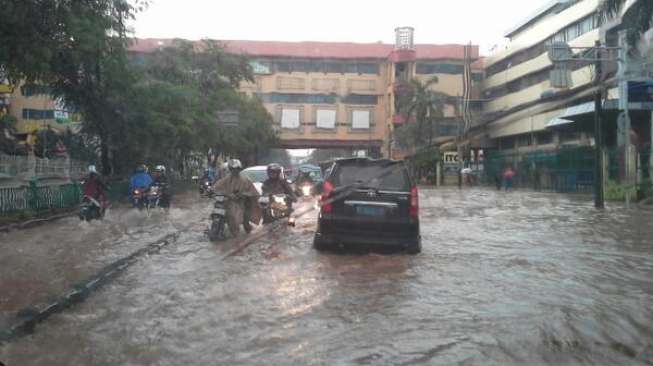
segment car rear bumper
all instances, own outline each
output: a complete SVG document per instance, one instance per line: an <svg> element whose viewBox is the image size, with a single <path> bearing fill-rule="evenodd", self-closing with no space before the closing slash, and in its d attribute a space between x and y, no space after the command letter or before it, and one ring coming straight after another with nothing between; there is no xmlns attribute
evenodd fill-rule
<svg viewBox="0 0 653 366"><path fill-rule="evenodd" d="M419 232L419 224L416 223L399 227L395 227L393 231L371 230L355 230L351 227L343 227L337 224L326 222L320 222L316 235L316 239L327 245L340 245L355 244L377 246L393 246L408 247L421 245L421 238Z"/></svg>

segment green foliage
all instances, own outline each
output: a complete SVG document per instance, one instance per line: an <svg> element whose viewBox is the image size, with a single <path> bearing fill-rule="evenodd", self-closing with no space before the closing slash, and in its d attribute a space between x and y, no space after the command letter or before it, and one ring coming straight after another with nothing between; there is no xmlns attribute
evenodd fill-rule
<svg viewBox="0 0 653 366"><path fill-rule="evenodd" d="M644 33L653 27L653 1L647 0L639 0L634 3L623 16L622 23L630 29L628 36L628 40L631 45L634 45L641 36ZM604 19L611 19L619 16L627 0L605 0L601 5L600 12Z"/></svg>
<svg viewBox="0 0 653 366"><path fill-rule="evenodd" d="M433 140L436 136L433 130L437 131L437 123L439 119L443 118L444 108L447 102L448 96L443 93L431 90L430 87L438 82L438 77L434 77L424 82L414 78L410 82L410 92L399 97L399 112L406 116L406 121L410 121L415 115L416 123L415 127L411 127L409 123L399 128L396 136L396 140L400 146L406 147L415 146L421 146L425 144L431 145Z"/></svg>
<svg viewBox="0 0 653 366"><path fill-rule="evenodd" d="M8 113L1 116L0 117L0 128L13 129L17 121L17 119L12 115Z"/></svg>
<svg viewBox="0 0 653 366"><path fill-rule="evenodd" d="M251 163L257 152L277 143L276 136L271 127L272 118L258 99L241 95L236 88L243 81L253 79L246 58L225 53L218 43L205 40L199 49L190 42L178 40L172 46L147 55L140 55L132 59L128 71L133 79L132 83L119 93L122 98L118 104L120 113L114 121L112 131L118 134L112 139L111 150L115 166L122 173L127 173L138 163L158 164L163 163L184 172L185 165L196 152L205 152L210 148L230 156L238 156ZM237 126L230 127L218 125L217 111L229 109L238 111L240 121Z"/></svg>
<svg viewBox="0 0 653 366"><path fill-rule="evenodd" d="M104 174L127 175L138 163L165 164L182 171L190 157L211 148L230 155L246 158L255 157L255 153L276 143L276 137L271 127L271 116L257 99L243 96L236 90L241 82L254 80L246 57L226 53L218 42L204 41L199 44L178 40L171 46L146 55L130 55L127 51L129 36L126 25L149 2L144 0L0 0L0 8L8 15L0 24L0 79L6 76L15 82L21 80L49 85L55 97L61 97L71 109L78 110L83 116L82 134L77 137L65 136L72 157L85 158L101 166ZM226 109L240 112L239 126L226 128L217 124L217 112ZM40 139L54 144L54 139Z"/></svg>
<svg viewBox="0 0 653 366"><path fill-rule="evenodd" d="M114 40L124 44L127 40L127 28L125 24L147 5L147 1L139 0L90 0L86 1L56 0L0 0L0 8L5 15L0 23L0 72L14 82L22 79L50 82L63 78L68 80L74 73L84 73L90 71L83 66L93 66L86 62L89 55L98 56L103 54L114 47Z"/></svg>
<svg viewBox="0 0 653 366"><path fill-rule="evenodd" d="M624 201L626 196L626 191L624 187L618 183L614 181L607 181L605 188L605 193L604 193L606 201Z"/></svg>

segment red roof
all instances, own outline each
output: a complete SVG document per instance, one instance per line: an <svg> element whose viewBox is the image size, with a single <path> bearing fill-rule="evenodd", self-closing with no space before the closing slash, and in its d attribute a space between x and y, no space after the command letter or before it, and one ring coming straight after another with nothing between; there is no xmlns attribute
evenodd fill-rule
<svg viewBox="0 0 653 366"><path fill-rule="evenodd" d="M280 57L303 58L332 59L386 59L395 47L391 44L375 43L350 43L328 42L292 42L231 40L222 42L227 50L231 52L245 54L256 57ZM420 44L415 46L418 59L463 59L464 51L464 45L446 44L448 45ZM129 49L136 52L150 52L160 47L166 47L174 41L170 39L137 39ZM473 59L478 58L478 46L473 46Z"/></svg>

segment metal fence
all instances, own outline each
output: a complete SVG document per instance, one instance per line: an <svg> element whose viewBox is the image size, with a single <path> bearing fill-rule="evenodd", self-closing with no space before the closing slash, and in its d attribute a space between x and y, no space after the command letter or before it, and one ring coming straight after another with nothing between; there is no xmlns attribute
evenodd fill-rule
<svg viewBox="0 0 653 366"><path fill-rule="evenodd" d="M37 186L35 182L31 182L28 186L3 188L0 188L0 213L7 213L23 211L40 211L52 209L58 209L74 207L80 203L81 195L80 187L76 183L47 186Z"/></svg>
<svg viewBox="0 0 653 366"><path fill-rule="evenodd" d="M513 186L538 190L561 192L591 192L594 184L594 149L590 147L579 147L575 148L562 148L556 151L520 153L510 153L494 152L487 155L484 162L484 181L489 184L497 183L506 168L511 167L516 173L513 182Z"/></svg>
<svg viewBox="0 0 653 366"><path fill-rule="evenodd" d="M85 163L67 158L42 159L31 156L19 156L0 154L0 179L7 181L20 181L24 182L34 178L43 179L77 179L83 176L86 167Z"/></svg>
<svg viewBox="0 0 653 366"><path fill-rule="evenodd" d="M511 167L516 173L513 182L513 186L538 190L571 193L579 192L588 193L593 192L595 177L595 150L591 146L561 148L556 151L520 153L491 152L487 155L484 161L483 181L487 184L494 184L500 182L502 174L507 167ZM614 199L618 199L626 193L618 193L625 188L624 148L614 148L605 150L604 168L606 184L608 188L608 195L615 190ZM653 196L653 182L650 169L650 146L633 150L635 175L638 181L631 188L631 192L637 192L639 198Z"/></svg>

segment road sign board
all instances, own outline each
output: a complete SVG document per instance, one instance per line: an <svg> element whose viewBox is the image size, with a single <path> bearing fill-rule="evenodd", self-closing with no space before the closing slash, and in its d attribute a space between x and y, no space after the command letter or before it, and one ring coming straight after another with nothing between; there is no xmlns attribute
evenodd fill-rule
<svg viewBox="0 0 653 366"><path fill-rule="evenodd" d="M217 112L217 119L218 123L227 126L236 126L238 125L240 121L239 116L239 112L235 110L224 110L226 111L221 111Z"/></svg>

